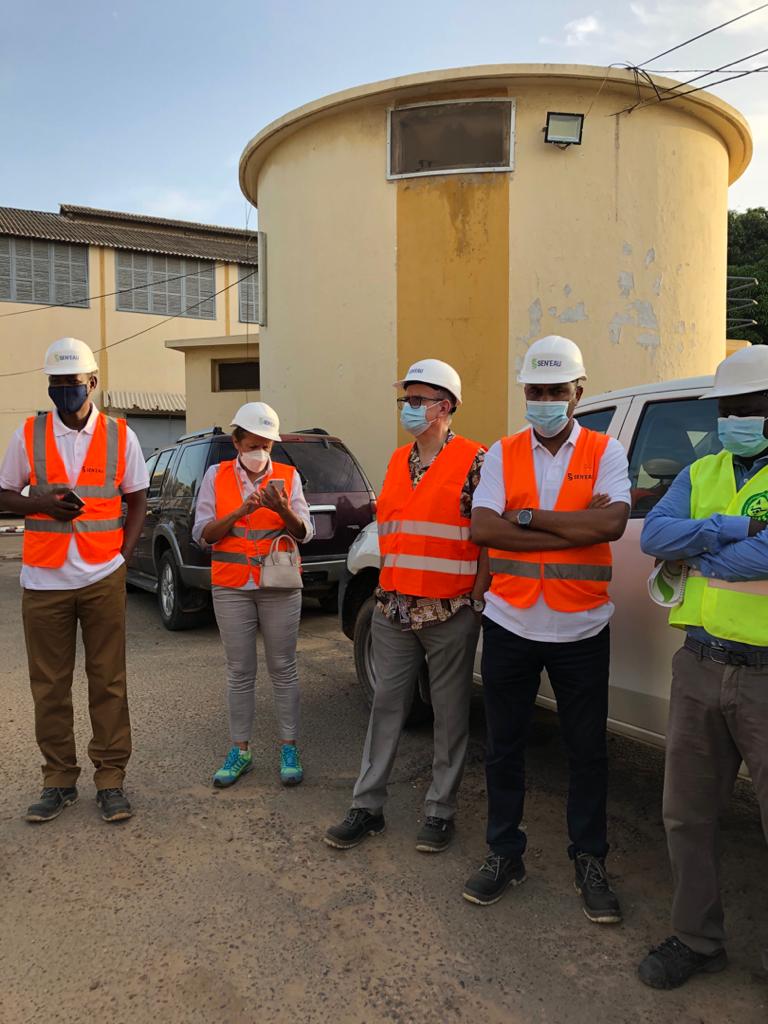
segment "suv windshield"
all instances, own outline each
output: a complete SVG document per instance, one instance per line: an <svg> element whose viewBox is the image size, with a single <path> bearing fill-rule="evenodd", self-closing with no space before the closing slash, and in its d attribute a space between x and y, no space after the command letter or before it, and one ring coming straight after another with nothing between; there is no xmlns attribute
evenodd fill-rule
<svg viewBox="0 0 768 1024"><path fill-rule="evenodd" d="M275 443L272 452L272 460L294 466L299 472L305 489L310 493L367 492L368 487L357 466L344 445L337 441L318 440L314 441L284 441ZM229 440L221 440L214 447L212 463L233 458L236 450Z"/></svg>

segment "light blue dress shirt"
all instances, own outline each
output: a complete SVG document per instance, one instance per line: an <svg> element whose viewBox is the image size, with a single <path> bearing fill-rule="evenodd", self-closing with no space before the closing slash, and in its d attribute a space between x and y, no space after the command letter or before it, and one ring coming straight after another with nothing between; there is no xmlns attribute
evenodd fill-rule
<svg viewBox="0 0 768 1024"><path fill-rule="evenodd" d="M664 560L682 560L708 577L732 581L752 580L768 578L768 528L749 538L750 519L745 516L713 515L705 519L691 519L691 491L690 468L686 467L676 478L667 492L646 517L641 536L641 547L645 553ZM768 467L768 455L764 455L748 467L737 457L732 457L737 490L760 471ZM754 650L750 645L714 637L701 627L688 627L687 633L698 642L721 645L734 650Z"/></svg>

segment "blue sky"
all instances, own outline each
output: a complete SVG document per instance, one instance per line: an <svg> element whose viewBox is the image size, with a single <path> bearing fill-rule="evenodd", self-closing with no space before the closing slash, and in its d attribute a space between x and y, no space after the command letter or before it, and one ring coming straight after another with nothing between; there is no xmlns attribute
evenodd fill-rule
<svg viewBox="0 0 768 1024"><path fill-rule="evenodd" d="M294 2L227 0L99 0L28 0L23 4L4 4L0 59L0 204L53 211L63 202L245 226L246 204L237 184L237 162L245 143L273 118L311 99L354 85L411 72L464 65L507 62L640 63L669 46L756 5L759 0L639 0L631 3L558 0L551 2L421 0ZM768 205L768 74L757 74L713 90L747 115L756 138L752 167L731 190L730 206ZM768 46L768 12L762 11L655 64L662 69L712 68ZM749 62L753 66L768 62L766 54Z"/></svg>

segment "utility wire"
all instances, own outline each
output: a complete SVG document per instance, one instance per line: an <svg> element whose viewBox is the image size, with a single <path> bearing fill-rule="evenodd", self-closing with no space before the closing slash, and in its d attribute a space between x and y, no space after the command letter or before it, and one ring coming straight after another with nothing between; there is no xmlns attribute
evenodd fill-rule
<svg viewBox="0 0 768 1024"><path fill-rule="evenodd" d="M80 305L83 301L90 303L102 299L152 287L174 281L198 275L199 269L186 274L178 275L153 281L149 281L145 284L135 285L131 287L97 295L89 295L81 299L58 303L49 303L7 313L0 314L0 319L22 315L44 310L49 310L53 307L60 308L85 308ZM220 261L214 261L214 268L221 265ZM131 312L151 312L149 311L127 311ZM247 242L246 244L246 259L247 257Z"/></svg>
<svg viewBox="0 0 768 1024"><path fill-rule="evenodd" d="M747 56L729 62L711 71L706 71L671 88L664 87L663 91L668 92L675 92L687 85L699 80L724 71L734 65L761 55L768 52L768 46ZM737 78L751 73L753 69L747 69L738 73ZM732 80L729 78L725 78L724 80Z"/></svg>
<svg viewBox="0 0 768 1024"><path fill-rule="evenodd" d="M638 67L642 67L653 62L690 44L742 19L762 10L768 8L768 1L733 18L690 38L679 44L668 49L641 63Z"/></svg>
<svg viewBox="0 0 768 1024"><path fill-rule="evenodd" d="M190 309L194 309L213 298L217 297L235 286L241 281L245 281L257 274L259 270L255 270L242 278L237 279L211 295L207 295L197 303L187 307L184 313L173 314L141 330L110 343L97 350L95 354L106 349L110 349L143 335L171 321L186 315ZM33 369L0 373L0 378L15 377L33 373L42 372L43 367Z"/></svg>
<svg viewBox="0 0 768 1024"><path fill-rule="evenodd" d="M697 92L705 90L726 82L730 82L757 72L763 72L768 71L768 63L756 69L749 70L704 84L695 88L682 93L676 93L670 96L662 97L660 102L664 102L678 98L685 97Z"/></svg>

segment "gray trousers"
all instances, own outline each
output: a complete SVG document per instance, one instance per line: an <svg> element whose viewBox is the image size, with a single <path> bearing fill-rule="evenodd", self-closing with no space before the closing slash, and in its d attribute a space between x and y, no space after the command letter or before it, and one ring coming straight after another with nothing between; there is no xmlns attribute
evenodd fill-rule
<svg viewBox="0 0 768 1024"><path fill-rule="evenodd" d="M374 696L359 778L354 788L352 805L376 812L382 809L387 797L387 787L403 726L411 705L419 671L426 657L429 669L431 699L434 713L434 748L432 782L426 797L425 812L432 817L451 818L455 813L457 793L463 773L467 750L473 665L480 625L478 618L469 607L463 607L446 622L429 625L417 631L403 631L397 622L392 623L376 608L372 625L373 660L376 677Z"/></svg>
<svg viewBox="0 0 768 1024"><path fill-rule="evenodd" d="M267 665L274 692L280 740L296 740L299 721L300 701L296 654L302 599L301 590L244 590L216 587L212 589L214 609L225 653L227 677L227 699L231 739L233 743L250 741L254 723L257 664L257 630L261 629Z"/></svg>
<svg viewBox="0 0 768 1024"><path fill-rule="evenodd" d="M763 828L768 841L768 669L719 665L682 648L673 657L673 674L667 742L663 811L674 883L672 922L675 934L695 951L709 955L723 947L725 935L719 871L719 819L728 806L742 758L749 769L760 806ZM755 879L755 886L763 885L763 880Z"/></svg>

